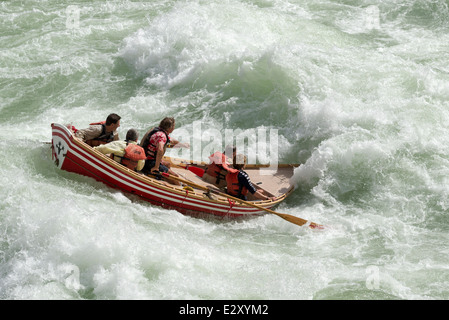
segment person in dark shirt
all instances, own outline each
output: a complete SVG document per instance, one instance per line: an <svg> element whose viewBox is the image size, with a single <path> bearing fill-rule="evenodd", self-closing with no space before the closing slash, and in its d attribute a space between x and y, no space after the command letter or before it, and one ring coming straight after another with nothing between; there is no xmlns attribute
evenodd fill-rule
<svg viewBox="0 0 449 320"><path fill-rule="evenodd" d="M85 142L89 145L93 147L113 141L119 140L119 135L117 132L118 127L120 127L120 121L121 117L114 113L110 113L106 119L107 120L89 124L91 125L87 128L78 130L73 128L75 136Z"/></svg>
<svg viewBox="0 0 449 320"><path fill-rule="evenodd" d="M249 175L243 170L245 168L247 159L245 155L237 154L233 159L233 165L234 169L229 172L226 176L227 188L227 193L232 196L239 198L246 201L248 192L254 195L257 199L262 200L275 200L275 197L271 197L264 195L262 190L257 190L251 182Z"/></svg>

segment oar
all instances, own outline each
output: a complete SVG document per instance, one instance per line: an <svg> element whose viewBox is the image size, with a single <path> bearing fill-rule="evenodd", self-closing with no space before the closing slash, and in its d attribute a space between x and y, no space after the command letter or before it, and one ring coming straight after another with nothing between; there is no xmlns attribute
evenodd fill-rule
<svg viewBox="0 0 449 320"><path fill-rule="evenodd" d="M257 204L240 199L219 191L203 186L167 173L162 173L162 175L168 178L176 180L197 188L208 192L212 192L220 195L232 200L237 201L243 204L257 208L278 216L294 224L301 226L305 225L309 222L308 226L313 229L321 229L325 228L321 225L292 215L277 212L267 208L257 205Z"/></svg>
<svg viewBox="0 0 449 320"><path fill-rule="evenodd" d="M200 177L204 177L203 176L205 172L205 169L189 165L189 164L184 165L174 164L176 163L171 163L174 167L181 168L191 171L191 172Z"/></svg>
<svg viewBox="0 0 449 320"><path fill-rule="evenodd" d="M204 177L203 176L205 172L205 170L201 168L192 166L187 166L184 168L192 172L198 176L200 177Z"/></svg>

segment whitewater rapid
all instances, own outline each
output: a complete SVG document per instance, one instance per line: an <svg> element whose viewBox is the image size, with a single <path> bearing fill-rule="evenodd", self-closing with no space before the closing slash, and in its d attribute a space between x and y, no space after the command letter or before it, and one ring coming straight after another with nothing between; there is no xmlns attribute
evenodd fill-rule
<svg viewBox="0 0 449 320"><path fill-rule="evenodd" d="M448 31L449 11L446 1L401 0L390 3L367 1L340 2L270 1L166 1L134 2L122 0L61 3L36 1L0 3L0 150L0 195L0 299L8 299L342 299L448 299L448 178L449 174L448 129L449 114ZM52 123L71 123L79 129L114 112L122 115L121 137L132 126L142 134L166 115L175 116L178 127L172 135L198 146L199 152L184 154L195 160L206 160L213 136L225 136L226 130L247 133L246 152L260 160L272 144L257 137L258 131L276 132L279 163L301 163L294 174L295 191L277 210L329 226L323 233L300 228L272 214L246 221L221 221L197 219L155 207L82 176L60 171L52 164L49 144ZM193 132L201 125L201 138Z"/></svg>

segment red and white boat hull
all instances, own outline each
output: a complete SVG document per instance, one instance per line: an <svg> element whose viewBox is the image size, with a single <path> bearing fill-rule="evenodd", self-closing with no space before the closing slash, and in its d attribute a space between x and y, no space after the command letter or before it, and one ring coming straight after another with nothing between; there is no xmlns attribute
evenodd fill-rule
<svg viewBox="0 0 449 320"><path fill-rule="evenodd" d="M90 177L102 182L109 186L140 197L156 205L169 209L173 209L185 214L198 216L209 215L224 217L241 217L265 214L265 212L257 208L246 206L226 200L216 200L208 198L203 192L197 190L193 191L180 188L170 187L155 179L133 171L121 165L90 147L86 144L73 136L70 130L63 125L52 123L52 158L59 169ZM270 209L274 204L266 207Z"/></svg>

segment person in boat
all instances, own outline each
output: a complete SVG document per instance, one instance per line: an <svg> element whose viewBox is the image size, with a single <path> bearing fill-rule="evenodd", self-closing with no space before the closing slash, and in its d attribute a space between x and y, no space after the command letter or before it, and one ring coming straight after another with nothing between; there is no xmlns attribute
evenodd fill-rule
<svg viewBox="0 0 449 320"><path fill-rule="evenodd" d="M203 180L210 183L214 184L220 188L225 187L227 184L226 179L229 169L232 164L232 160L236 155L236 146L227 146L223 153L218 151L213 154L209 157L210 162L203 176Z"/></svg>
<svg viewBox="0 0 449 320"><path fill-rule="evenodd" d="M138 134L137 130L132 128L128 130L125 140L120 140L114 141L94 147L94 149L99 151L104 154L111 154L114 160L118 162L132 170L139 171L144 167L146 157L145 152L143 148L137 144L139 134Z"/></svg>
<svg viewBox="0 0 449 320"><path fill-rule="evenodd" d="M105 121L91 123L89 127L84 129L75 130L75 137L79 138L85 142L89 145L93 147L108 143L112 141L116 141L119 140L119 136L117 132L118 127L120 127L120 121L121 117L114 113L110 113Z"/></svg>
<svg viewBox="0 0 449 320"><path fill-rule="evenodd" d="M176 145L179 141L170 138L169 134L173 132L175 128L175 119L172 117L166 117L160 121L159 126L151 129L144 135L140 145L145 151L147 157L141 173L156 175L160 173L168 173L175 176L180 176L170 169L168 163L163 161L163 157L169 144ZM179 181L167 179L173 184L179 185Z"/></svg>
<svg viewBox="0 0 449 320"><path fill-rule="evenodd" d="M247 160L246 156L241 154L237 154L233 159L233 168L230 168L226 176L227 188L227 193L232 196L247 201L247 195L249 191L256 199L261 200L275 200L277 197L270 197L264 194L262 190L257 190L252 183L249 176L243 169L245 168Z"/></svg>

